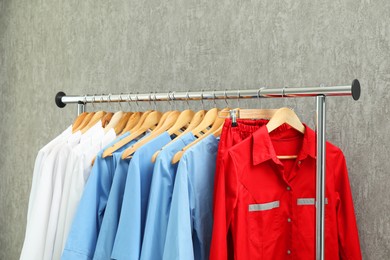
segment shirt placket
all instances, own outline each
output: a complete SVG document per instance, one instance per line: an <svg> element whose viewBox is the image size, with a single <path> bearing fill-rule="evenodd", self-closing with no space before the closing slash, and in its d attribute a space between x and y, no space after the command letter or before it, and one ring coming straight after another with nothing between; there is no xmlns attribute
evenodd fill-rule
<svg viewBox="0 0 390 260"><path fill-rule="evenodd" d="M290 216L288 218L288 226L289 238L287 250L287 255L289 259L291 259L295 258L293 254L294 250L298 249L297 248L293 248L294 234L293 229L295 224L294 221L297 221L296 205L297 201L297 193L298 191L293 189L292 186L291 186L294 180L298 175L300 171L303 159L298 158L298 159L292 169L290 174L290 178L288 182L290 186L289 199L289 212Z"/></svg>
<svg viewBox="0 0 390 260"><path fill-rule="evenodd" d="M293 204L293 190L290 183L289 182L285 180L286 184L287 196L287 200L288 208L287 217L285 221L287 222L287 231L286 229L288 236L286 246L286 258L291 259L292 249L292 238L293 240L292 233L292 223L294 219L292 215L293 209L292 202Z"/></svg>
<svg viewBox="0 0 390 260"><path fill-rule="evenodd" d="M291 179L293 179L296 175L297 174L301 164L301 160L299 160L293 167L289 175L290 176L290 180L286 179L285 171L283 165L280 165L280 169L282 178L283 179L287 195L286 198L286 202L288 206L287 209L288 207L287 215L285 221L287 222L286 229L284 232L287 232L287 237L285 253L286 255L286 259L292 259L293 255L293 248L292 250L293 242L293 221L296 221L294 214L294 204L293 206L294 200L294 190L291 184Z"/></svg>

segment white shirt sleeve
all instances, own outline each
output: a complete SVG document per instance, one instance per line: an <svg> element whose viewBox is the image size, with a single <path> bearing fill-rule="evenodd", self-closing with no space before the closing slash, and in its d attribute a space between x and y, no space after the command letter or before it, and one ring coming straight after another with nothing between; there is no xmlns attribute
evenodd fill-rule
<svg viewBox="0 0 390 260"><path fill-rule="evenodd" d="M55 237L56 235L60 209L61 201L63 193L63 189L65 177L68 158L72 148L76 145L76 140L70 140L67 144L63 146L60 152L59 152L55 178L51 205L49 218L46 237L45 244L44 254L43 259L51 260L53 255Z"/></svg>
<svg viewBox="0 0 390 260"><path fill-rule="evenodd" d="M59 216L55 238L54 244L53 255L53 259L60 259L63 249L63 245L65 242L64 237L67 237L67 230L65 230L67 209L69 200L69 195L71 187L71 180L75 165L75 161L77 158L75 154L71 151L68 158L65 173L62 196L61 199L59 212Z"/></svg>
<svg viewBox="0 0 390 260"><path fill-rule="evenodd" d="M29 199L28 209L27 216L27 221L28 221L30 217L30 213L31 209L34 205L36 200L36 193L38 188L38 184L41 176L42 168L42 162L44 162L47 156L53 148L54 147L60 142L64 140L70 136L72 132L72 126L69 126L68 128L42 148L41 149L38 153L36 158L34 168L31 189Z"/></svg>
<svg viewBox="0 0 390 260"><path fill-rule="evenodd" d="M56 147L55 146L42 164L42 170L37 187L38 187L35 193L35 201L32 205L26 229L26 234L20 259L42 259L44 249L48 223L53 192L53 188L55 176L55 169L58 157L57 156L63 144L59 143Z"/></svg>

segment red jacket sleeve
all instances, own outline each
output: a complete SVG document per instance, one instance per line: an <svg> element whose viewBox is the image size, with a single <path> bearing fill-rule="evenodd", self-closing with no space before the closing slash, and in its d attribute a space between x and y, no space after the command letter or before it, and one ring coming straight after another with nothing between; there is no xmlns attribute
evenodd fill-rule
<svg viewBox="0 0 390 260"><path fill-rule="evenodd" d="M351 192L346 163L344 156L340 150L340 155L337 161L337 167L338 171L336 174L336 188L339 195L339 199L337 207L337 214L339 245L340 259L347 260L353 260L362 259L358 231L355 216L353 201Z"/></svg>

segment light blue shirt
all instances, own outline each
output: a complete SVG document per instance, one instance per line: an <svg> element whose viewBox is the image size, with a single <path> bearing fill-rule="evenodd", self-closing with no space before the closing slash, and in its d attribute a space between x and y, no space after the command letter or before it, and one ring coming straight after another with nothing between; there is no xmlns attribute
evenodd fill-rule
<svg viewBox="0 0 390 260"><path fill-rule="evenodd" d="M96 260L111 260L111 254L119 221L123 198L124 191L130 159L122 160L122 153L113 153L114 159L117 162L112 184L107 203L105 211L104 216L97 240L96 247L93 259Z"/></svg>
<svg viewBox="0 0 390 260"><path fill-rule="evenodd" d="M112 254L111 258L120 260L128 259L130 260L139 259L140 255L144 230L146 216L147 202L148 202L150 186L153 172L153 163L150 161L154 153L172 140L171 139L168 133L164 132L141 147L135 152L130 163L127 176L120 218Z"/></svg>
<svg viewBox="0 0 390 260"><path fill-rule="evenodd" d="M99 152L97 156L89 178L86 184L74 218L72 224L61 259L64 260L74 260L83 259L87 260L92 259L95 249L97 239L104 214L108 197L110 191L117 162L112 155L102 159L102 154L105 149L113 145L113 144L129 135L129 133L126 133L115 140ZM136 141L132 141L117 151L116 153L119 153Z"/></svg>
<svg viewBox="0 0 390 260"><path fill-rule="evenodd" d="M164 249L163 259L167 260L184 259L188 260L191 259L209 259L210 246L212 233L212 225L213 221L212 210L214 179L217 149L218 149L218 140L212 135L210 135L186 151L180 160L176 176L172 198L171 206Z"/></svg>
<svg viewBox="0 0 390 260"><path fill-rule="evenodd" d="M141 254L141 260L162 259L167 228L170 208L173 189L178 164L172 164L171 161L174 155L184 147L196 139L192 133L188 133L162 149L157 158L154 167L149 199L146 221Z"/></svg>

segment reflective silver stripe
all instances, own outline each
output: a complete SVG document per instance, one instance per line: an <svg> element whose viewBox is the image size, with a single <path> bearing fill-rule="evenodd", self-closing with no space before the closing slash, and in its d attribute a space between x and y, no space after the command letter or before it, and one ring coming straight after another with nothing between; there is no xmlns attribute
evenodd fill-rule
<svg viewBox="0 0 390 260"><path fill-rule="evenodd" d="M315 203L315 199L313 198L300 198L302 199L297 199L297 205L314 205ZM328 200L329 199L325 198L325 204L328 204Z"/></svg>
<svg viewBox="0 0 390 260"><path fill-rule="evenodd" d="M280 202L279 201L275 201L273 202L266 203L260 204L250 204L249 207L249 211L258 211L269 210L274 208L278 208L280 206Z"/></svg>
<svg viewBox="0 0 390 260"><path fill-rule="evenodd" d="M297 201L297 205L314 205L315 203L315 199L313 198L301 198L303 199L298 199Z"/></svg>

